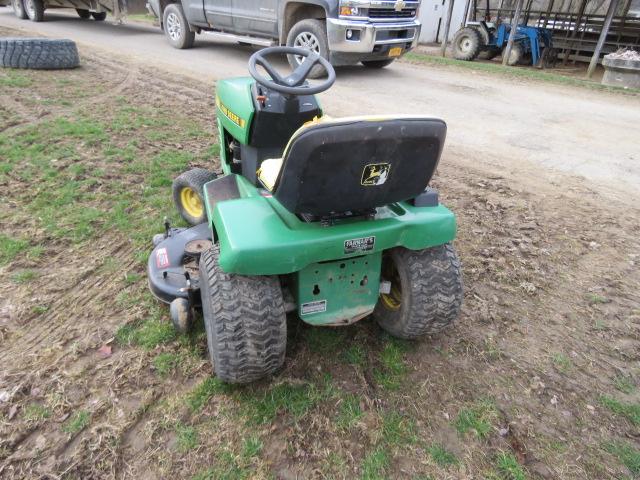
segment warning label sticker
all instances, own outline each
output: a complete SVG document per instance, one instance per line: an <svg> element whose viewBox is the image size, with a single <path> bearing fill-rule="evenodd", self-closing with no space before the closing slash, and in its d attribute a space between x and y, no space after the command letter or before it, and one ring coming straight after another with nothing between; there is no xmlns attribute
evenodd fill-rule
<svg viewBox="0 0 640 480"><path fill-rule="evenodd" d="M305 303L301 304L301 313L302 315L318 313L325 312L327 309L327 300L319 300Z"/></svg>
<svg viewBox="0 0 640 480"><path fill-rule="evenodd" d="M369 236L371 237L366 237L347 240L344 243L344 253L346 254L360 252L364 252L373 250L375 245L375 236Z"/></svg>
<svg viewBox="0 0 640 480"><path fill-rule="evenodd" d="M156 264L158 268L165 268L169 266L170 264L167 249L165 248L161 248L157 250L156 255Z"/></svg>

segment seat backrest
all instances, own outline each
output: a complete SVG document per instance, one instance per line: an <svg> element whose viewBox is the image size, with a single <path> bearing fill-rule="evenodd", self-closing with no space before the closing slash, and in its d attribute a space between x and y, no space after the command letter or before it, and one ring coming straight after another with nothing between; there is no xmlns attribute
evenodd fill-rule
<svg viewBox="0 0 640 480"><path fill-rule="evenodd" d="M283 164L273 189L274 197L292 213L322 216L347 212L362 212L395 202L408 200L417 196L426 188L438 164L446 135L446 125L444 121L432 118L406 116L402 117L358 117L319 122L299 129L292 137L284 153Z"/></svg>

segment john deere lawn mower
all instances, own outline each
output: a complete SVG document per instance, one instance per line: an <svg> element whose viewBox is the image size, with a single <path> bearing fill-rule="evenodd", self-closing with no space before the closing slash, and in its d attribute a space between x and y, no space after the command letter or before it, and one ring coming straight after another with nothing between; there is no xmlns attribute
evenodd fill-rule
<svg viewBox="0 0 640 480"><path fill-rule="evenodd" d="M427 186L439 161L446 134L446 123L436 118L409 115L358 117L332 119L325 117L314 94L330 89L336 74L328 61L310 51L287 47L273 47L256 52L249 60L250 78L233 78L218 82L216 108L221 147L221 175L202 169L189 170L174 181L173 194L177 209L192 228L173 228L165 221L165 233L156 235L148 264L149 285L156 298L170 304L172 321L180 331L188 330L195 309L201 309L207 335L209 353L216 375L226 382L245 383L267 376L282 366L285 358L287 313L295 311L301 320L315 326L343 326L372 315L381 327L398 338L413 339L438 332L455 321L463 299L460 265L452 244L456 230L455 215L438 201L438 193ZM272 63L275 56L298 55L304 60L290 75L282 75ZM328 78L312 85L306 78L315 65L322 65Z"/></svg>

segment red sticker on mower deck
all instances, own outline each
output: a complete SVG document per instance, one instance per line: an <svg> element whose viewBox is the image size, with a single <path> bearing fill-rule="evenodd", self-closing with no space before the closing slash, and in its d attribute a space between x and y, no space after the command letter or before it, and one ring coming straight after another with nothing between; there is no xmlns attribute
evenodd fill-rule
<svg viewBox="0 0 640 480"><path fill-rule="evenodd" d="M167 250L166 248L162 248L156 251L156 264L158 268L165 268L169 266L170 264Z"/></svg>

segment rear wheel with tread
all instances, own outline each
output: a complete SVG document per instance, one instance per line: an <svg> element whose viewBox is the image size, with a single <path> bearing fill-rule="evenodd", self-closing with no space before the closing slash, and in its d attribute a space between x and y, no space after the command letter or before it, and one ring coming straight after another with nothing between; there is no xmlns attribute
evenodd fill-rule
<svg viewBox="0 0 640 480"><path fill-rule="evenodd" d="M163 16L163 27L165 35L172 46L178 49L187 49L193 46L195 39L195 33L190 30L188 21L180 4L172 3L165 8Z"/></svg>
<svg viewBox="0 0 640 480"><path fill-rule="evenodd" d="M206 183L216 178L216 174L206 169L198 168L193 168L177 177L172 184L173 197L175 206L183 219L191 225L197 225L202 223L207 220L204 198L204 193L203 188Z"/></svg>
<svg viewBox="0 0 640 480"><path fill-rule="evenodd" d="M482 42L480 34L475 28L469 27L465 27L456 33L453 40L453 55L455 59L469 61L474 60L480 52Z"/></svg>
<svg viewBox="0 0 640 480"><path fill-rule="evenodd" d="M414 251L399 247L386 252L383 258L382 275L383 279L391 282L391 293L382 295L374 311L374 318L382 328L394 336L405 339L414 339L425 335L437 333L453 323L459 314L463 296L463 289L460 263L452 244L447 244L423 250Z"/></svg>
<svg viewBox="0 0 640 480"><path fill-rule="evenodd" d="M105 12L91 12L91 15L95 21L103 21L106 19L107 15L107 13Z"/></svg>
<svg viewBox="0 0 640 480"><path fill-rule="evenodd" d="M28 17L24 5L23 0L12 0L12 7L15 15L20 19L27 19Z"/></svg>
<svg viewBox="0 0 640 480"><path fill-rule="evenodd" d="M219 265L219 245L215 245L201 255L199 276L203 315L207 336L209 354L216 376L225 382L234 383L249 383L273 373L283 365L286 351L286 317L282 292L277 276L244 276L224 273Z"/></svg>
<svg viewBox="0 0 640 480"><path fill-rule="evenodd" d="M44 19L44 4L43 0L23 0L24 7L27 15L30 20L36 22L42 22Z"/></svg>
<svg viewBox="0 0 640 480"><path fill-rule="evenodd" d="M76 9L76 11L78 15L81 19L88 19L91 17L91 13L89 10L83 9Z"/></svg>

